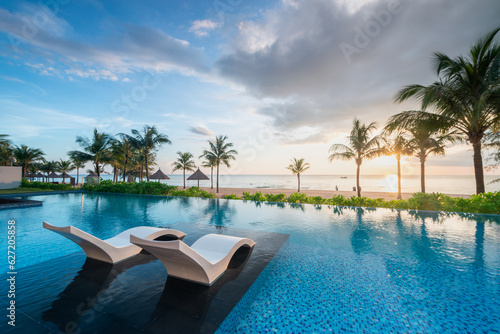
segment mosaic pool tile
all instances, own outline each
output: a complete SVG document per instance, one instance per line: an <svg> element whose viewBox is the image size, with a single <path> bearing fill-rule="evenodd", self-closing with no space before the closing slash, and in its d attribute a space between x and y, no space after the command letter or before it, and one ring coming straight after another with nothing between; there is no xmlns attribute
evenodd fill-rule
<svg viewBox="0 0 500 334"><path fill-rule="evenodd" d="M220 327L217 333L336 333L340 332L355 333L500 333L500 276L479 267L456 267L406 258L388 257L290 244L279 253Z"/></svg>

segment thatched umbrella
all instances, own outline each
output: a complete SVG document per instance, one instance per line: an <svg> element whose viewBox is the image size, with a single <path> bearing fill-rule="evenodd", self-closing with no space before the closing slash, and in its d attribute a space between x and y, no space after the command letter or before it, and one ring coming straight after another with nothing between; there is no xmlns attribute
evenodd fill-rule
<svg viewBox="0 0 500 334"><path fill-rule="evenodd" d="M55 178L60 178L60 176L54 172L52 172L47 176L47 180L48 179L52 178L53 182Z"/></svg>
<svg viewBox="0 0 500 334"><path fill-rule="evenodd" d="M98 177L97 173L93 172L89 173L85 178L94 178Z"/></svg>
<svg viewBox="0 0 500 334"><path fill-rule="evenodd" d="M160 168L159 170L148 178L153 179L157 179L159 183L161 179L165 180L170 179L167 175L162 172Z"/></svg>
<svg viewBox="0 0 500 334"><path fill-rule="evenodd" d="M44 176L42 173L38 172L35 176L38 178L42 178L43 180Z"/></svg>
<svg viewBox="0 0 500 334"><path fill-rule="evenodd" d="M166 174L161 171L161 168L159 168L157 172L152 175L149 176L149 179L158 180L159 183L160 181L161 180L170 180L170 179Z"/></svg>
<svg viewBox="0 0 500 334"><path fill-rule="evenodd" d="M73 177L65 172L59 177L63 178L63 184L65 180L65 178L67 178L71 179Z"/></svg>
<svg viewBox="0 0 500 334"><path fill-rule="evenodd" d="M187 178L187 180L197 180L198 182L198 188L199 186L199 181L202 180L210 180L208 176L201 172L199 168L198 168L196 172L192 175Z"/></svg>

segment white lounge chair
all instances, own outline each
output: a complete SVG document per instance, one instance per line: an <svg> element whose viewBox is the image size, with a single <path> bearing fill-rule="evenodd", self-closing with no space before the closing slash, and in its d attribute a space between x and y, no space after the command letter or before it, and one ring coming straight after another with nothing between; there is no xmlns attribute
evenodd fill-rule
<svg viewBox="0 0 500 334"><path fill-rule="evenodd" d="M130 238L130 242L143 248L159 259L163 263L167 270L167 274L173 277L205 285L210 286L225 272L230 261L235 252L241 247L254 247L255 243L252 239L214 234L209 234L204 236L199 239L190 247L180 240L166 241L157 241L147 240L131 233Z"/></svg>
<svg viewBox="0 0 500 334"><path fill-rule="evenodd" d="M73 226L59 227L54 226L44 221L42 226L47 229L55 232L78 244L84 251L89 258L113 264L120 262L136 255L141 252L142 248L130 243L130 236L132 233L145 239L152 240L164 236L168 236L181 239L185 236L185 233L176 230L150 227L144 226L132 228L125 231L109 239L102 240Z"/></svg>

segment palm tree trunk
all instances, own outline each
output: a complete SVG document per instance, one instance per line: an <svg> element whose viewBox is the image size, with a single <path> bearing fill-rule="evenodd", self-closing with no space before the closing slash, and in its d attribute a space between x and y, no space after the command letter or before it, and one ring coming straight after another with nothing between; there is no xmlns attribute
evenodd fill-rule
<svg viewBox="0 0 500 334"><path fill-rule="evenodd" d="M125 182L127 169L126 168L128 161L128 155L126 155L125 158L123 169L123 182Z"/></svg>
<svg viewBox="0 0 500 334"><path fill-rule="evenodd" d="M98 178L98 183L100 183L100 170L99 163L97 160L95 163L96 171Z"/></svg>
<svg viewBox="0 0 500 334"><path fill-rule="evenodd" d="M213 166L211 166L211 189L213 189Z"/></svg>
<svg viewBox="0 0 500 334"><path fill-rule="evenodd" d="M298 181L298 192L300 192L300 173L297 173Z"/></svg>
<svg viewBox="0 0 500 334"><path fill-rule="evenodd" d="M143 165L141 162L140 169L140 182L144 181L143 180Z"/></svg>
<svg viewBox="0 0 500 334"><path fill-rule="evenodd" d="M149 183L149 177L148 162L148 152L146 149L145 154L145 161L146 177L146 178Z"/></svg>
<svg viewBox="0 0 500 334"><path fill-rule="evenodd" d="M477 139L472 142L473 146L473 158L475 175L476 185L476 194L484 193L485 191L484 177L483 164L481 150L481 139Z"/></svg>
<svg viewBox="0 0 500 334"><path fill-rule="evenodd" d="M182 188L186 189L186 184L185 181L186 183L185 174L185 169L183 169L183 179L184 187Z"/></svg>
<svg viewBox="0 0 500 334"><path fill-rule="evenodd" d="M398 194L397 199L402 199L401 188L401 162L400 164L401 157L399 156L397 156L397 164L398 182Z"/></svg>
<svg viewBox="0 0 500 334"><path fill-rule="evenodd" d="M79 167L77 167L77 174L76 185L78 185L79 181Z"/></svg>
<svg viewBox="0 0 500 334"><path fill-rule="evenodd" d="M26 177L25 176L25 170L26 168L24 163L22 166L22 178Z"/></svg>
<svg viewBox="0 0 500 334"><path fill-rule="evenodd" d="M219 193L219 162L217 162L217 177L216 188L216 192Z"/></svg>
<svg viewBox="0 0 500 334"><path fill-rule="evenodd" d="M356 181L356 187L357 193L357 197L361 197L360 184L359 180L360 174L360 164L357 164Z"/></svg>
<svg viewBox="0 0 500 334"><path fill-rule="evenodd" d="M425 160L421 159L420 164L421 180L421 192L424 193L425 193Z"/></svg>

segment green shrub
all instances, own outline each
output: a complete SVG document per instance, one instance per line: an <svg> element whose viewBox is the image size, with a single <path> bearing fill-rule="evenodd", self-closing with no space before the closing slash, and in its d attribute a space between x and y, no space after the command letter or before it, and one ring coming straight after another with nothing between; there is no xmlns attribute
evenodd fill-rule
<svg viewBox="0 0 500 334"><path fill-rule="evenodd" d="M285 202L287 196L283 193L278 193L280 194L266 194L264 195L265 201L270 202Z"/></svg>
<svg viewBox="0 0 500 334"><path fill-rule="evenodd" d="M226 199L231 199L240 200L242 199L238 196L234 194L229 194L231 195L226 195L221 198Z"/></svg>
<svg viewBox="0 0 500 334"><path fill-rule="evenodd" d="M291 194L286 200L288 203L308 203L308 198L306 194L302 193L295 193Z"/></svg>
<svg viewBox="0 0 500 334"><path fill-rule="evenodd" d="M251 194L247 192L243 192L242 200L255 201L266 201L265 197L264 197L260 191L253 194Z"/></svg>
<svg viewBox="0 0 500 334"><path fill-rule="evenodd" d="M353 196L349 198L342 195L337 195L328 200L319 196L308 197L303 193L294 193L287 197L284 193L263 195L260 191L253 194L245 192L241 198L233 194L224 196L223 199L241 199L251 201L281 203L294 203L323 204L341 206L374 207L397 209L440 211L477 213L500 214L500 193L498 192L474 195L469 198L454 198L438 193L416 193L407 200L395 200L385 201L380 198L375 199ZM176 187L157 182L144 182L134 183L114 182L106 180L97 185L86 184L81 188L87 191L157 195L211 198L215 198L214 194L193 186L185 190L180 190ZM23 178L22 187L29 187L56 190L65 190L72 189L70 185L55 184L36 182L28 182Z"/></svg>
<svg viewBox="0 0 500 334"><path fill-rule="evenodd" d="M69 184L56 184L36 181L32 182L27 181L25 178L22 178L21 185L22 188L33 188L51 190L58 191L71 190L73 187Z"/></svg>

